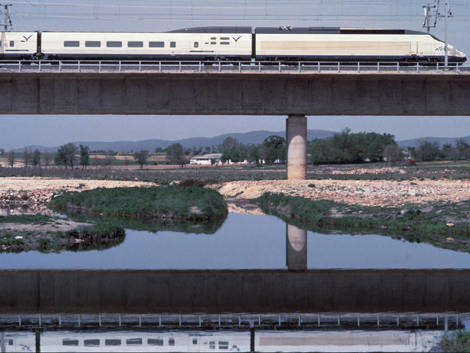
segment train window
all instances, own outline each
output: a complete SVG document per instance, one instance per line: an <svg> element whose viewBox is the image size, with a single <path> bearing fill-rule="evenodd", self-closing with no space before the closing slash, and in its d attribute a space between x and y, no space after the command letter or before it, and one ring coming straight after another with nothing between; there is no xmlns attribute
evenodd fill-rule
<svg viewBox="0 0 470 353"><path fill-rule="evenodd" d="M216 40L218 38L215 37L211 37L211 40Z"/></svg>
<svg viewBox="0 0 470 353"><path fill-rule="evenodd" d="M197 338L193 338L192 342L195 346L198 342Z"/></svg>
<svg viewBox="0 0 470 353"><path fill-rule="evenodd" d="M121 345L121 340L119 339L106 339L105 341L105 345L108 346L117 346Z"/></svg>
<svg viewBox="0 0 470 353"><path fill-rule="evenodd" d="M221 45L230 45L230 42L220 42Z"/></svg>
<svg viewBox="0 0 470 353"><path fill-rule="evenodd" d="M163 346L164 342L163 339L148 339L148 345L161 346Z"/></svg>
<svg viewBox="0 0 470 353"><path fill-rule="evenodd" d="M224 350L230 348L228 347L229 345L228 341L220 341L218 342L219 346L219 350Z"/></svg>
<svg viewBox="0 0 470 353"><path fill-rule="evenodd" d="M85 339L84 342L84 346L87 347L95 347L100 346L100 340L98 339Z"/></svg>
<svg viewBox="0 0 470 353"><path fill-rule="evenodd" d="M163 48L165 47L165 43L162 41L158 41L160 42L149 42L149 47L151 48L155 48L155 47L159 48Z"/></svg>
<svg viewBox="0 0 470 353"><path fill-rule="evenodd" d="M85 47L101 47L101 42L99 41L86 41L85 43Z"/></svg>
<svg viewBox="0 0 470 353"><path fill-rule="evenodd" d="M63 340L63 345L66 346L77 346L79 345L79 341L75 339L70 339L66 338L64 339Z"/></svg>
<svg viewBox="0 0 470 353"><path fill-rule="evenodd" d="M194 42L194 48L198 48L199 47L199 43L198 42Z"/></svg>
<svg viewBox="0 0 470 353"><path fill-rule="evenodd" d="M0 41L0 48L2 45L2 41Z"/></svg>
<svg viewBox="0 0 470 353"><path fill-rule="evenodd" d="M128 43L128 47L140 48L143 47L143 42L135 41L131 41L129 42Z"/></svg>
<svg viewBox="0 0 470 353"><path fill-rule="evenodd" d="M228 37L221 37L220 40L223 41L230 40L230 38Z"/></svg>
<svg viewBox="0 0 470 353"><path fill-rule="evenodd" d="M13 339L9 339L8 341L8 345L13 345L14 343Z"/></svg>
<svg viewBox="0 0 470 353"><path fill-rule="evenodd" d="M143 338L130 338L132 339L127 339L126 342L127 345L142 345L143 340L141 339Z"/></svg>
<svg viewBox="0 0 470 353"><path fill-rule="evenodd" d="M107 41L107 47L122 47L122 42L120 41Z"/></svg>
<svg viewBox="0 0 470 353"><path fill-rule="evenodd" d="M211 349L215 349L216 347L216 342L214 341L210 341L209 344L209 348Z"/></svg>
<svg viewBox="0 0 470 353"><path fill-rule="evenodd" d="M218 43L215 42L211 42L211 45L216 45Z"/></svg>
<svg viewBox="0 0 470 353"><path fill-rule="evenodd" d="M174 338L170 338L169 341L169 346L175 346L175 339Z"/></svg>
<svg viewBox="0 0 470 353"><path fill-rule="evenodd" d="M176 42L170 42L170 46L171 48L175 48L176 46Z"/></svg>
<svg viewBox="0 0 470 353"><path fill-rule="evenodd" d="M10 47L14 47L15 46L15 42L14 41L10 41Z"/></svg>
<svg viewBox="0 0 470 353"><path fill-rule="evenodd" d="M78 41L64 41L64 47L78 47L80 46L80 42Z"/></svg>

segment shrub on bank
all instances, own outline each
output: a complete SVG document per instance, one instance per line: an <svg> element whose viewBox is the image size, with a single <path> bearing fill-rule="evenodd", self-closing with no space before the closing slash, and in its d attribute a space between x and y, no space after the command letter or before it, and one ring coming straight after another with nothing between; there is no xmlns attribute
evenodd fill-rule
<svg viewBox="0 0 470 353"><path fill-rule="evenodd" d="M227 205L223 197L216 191L199 187L186 187L173 186L169 187L133 188L119 188L111 189L101 188L79 192L67 192L53 199L50 203L50 207L72 210L84 210L96 215L111 215L124 217L147 218L161 218L180 219L198 221L224 218L228 212Z"/></svg>

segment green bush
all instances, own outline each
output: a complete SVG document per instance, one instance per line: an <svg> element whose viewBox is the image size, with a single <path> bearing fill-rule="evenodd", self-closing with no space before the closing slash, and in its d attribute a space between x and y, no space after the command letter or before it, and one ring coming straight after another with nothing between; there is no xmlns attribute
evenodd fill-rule
<svg viewBox="0 0 470 353"><path fill-rule="evenodd" d="M122 188L110 189L102 188L80 192L67 192L53 199L49 205L53 207L65 209L77 209L89 211L93 214L143 218L167 218L201 220L224 218L228 212L226 203L223 197L216 191L199 187L186 187L173 186L169 187L133 188Z"/></svg>

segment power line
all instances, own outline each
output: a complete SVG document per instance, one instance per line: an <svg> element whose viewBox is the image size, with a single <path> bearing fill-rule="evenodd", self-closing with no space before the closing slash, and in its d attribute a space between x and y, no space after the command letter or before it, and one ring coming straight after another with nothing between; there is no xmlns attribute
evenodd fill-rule
<svg viewBox="0 0 470 353"><path fill-rule="evenodd" d="M62 20L66 19L85 20L154 20L170 22L177 21L199 22L216 20L231 21L293 21L330 20L335 19L348 20L381 21L385 19L416 20L423 16L418 13L423 4L422 0L416 0L396 1L392 3L388 0L359 0L337 1L338 6L333 6L329 3L321 1L303 0L293 0L287 3L280 0L246 0L238 5L228 4L219 0L201 0L196 2L191 0L167 0L161 5L153 1L141 0L129 5L128 1L118 0L84 1L79 4L73 3L50 1L44 1L19 0L15 4L21 4L23 8L13 13L16 18L41 18L49 20ZM460 7L459 13L465 14L469 12L470 5L468 1L454 0L454 7ZM358 13L352 13L347 7L367 6L367 13L356 9ZM453 21L468 21L465 15L455 17ZM394 5L395 13L384 11L385 5L388 10ZM29 11L32 5L36 7L34 11ZM306 11L307 6L310 11Z"/></svg>

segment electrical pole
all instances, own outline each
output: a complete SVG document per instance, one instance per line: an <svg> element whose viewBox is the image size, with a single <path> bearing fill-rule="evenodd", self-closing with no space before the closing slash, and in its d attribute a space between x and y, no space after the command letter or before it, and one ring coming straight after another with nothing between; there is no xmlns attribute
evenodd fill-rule
<svg viewBox="0 0 470 353"><path fill-rule="evenodd" d="M427 28L427 32L430 33L430 28L436 28L437 20L444 17L445 19L445 41L444 45L445 59L445 65L444 70L447 71L449 70L448 63L448 17L452 17L452 13L449 7L450 0L445 0L445 13L443 16L439 11L440 0L435 0L434 7L430 4L423 6L424 10L425 17L424 21L423 26ZM432 9L436 9L434 14L435 18L433 26L430 23L431 19L434 15L430 13Z"/></svg>
<svg viewBox="0 0 470 353"><path fill-rule="evenodd" d="M8 30L8 28L9 26L11 31L12 23L11 21L9 7L14 6L11 4L6 4L4 5L0 4L0 8L2 5L4 8L3 15L4 13L4 22L2 25L0 22L0 26L4 26L4 31L7 32ZM0 11L0 15L2 13L1 9Z"/></svg>
<svg viewBox="0 0 470 353"><path fill-rule="evenodd" d="M423 26L427 28L427 33L430 33L430 29L433 28L435 28L436 24L435 22L433 27L430 23L432 18L431 9L432 9L436 8L436 4L432 6L429 2L427 5L423 6L424 10L425 17L424 21Z"/></svg>
<svg viewBox="0 0 470 353"><path fill-rule="evenodd" d="M447 71L449 70L448 65L448 15L449 11L448 6L448 0L446 0L445 5L445 71Z"/></svg>

